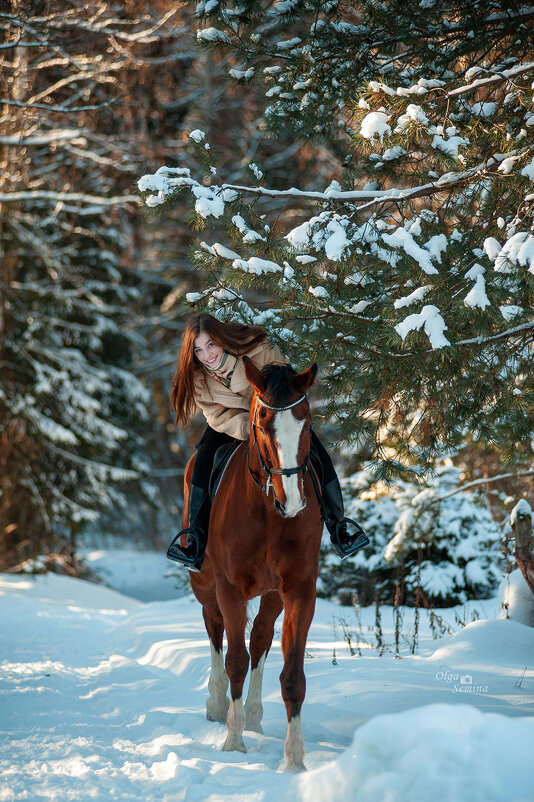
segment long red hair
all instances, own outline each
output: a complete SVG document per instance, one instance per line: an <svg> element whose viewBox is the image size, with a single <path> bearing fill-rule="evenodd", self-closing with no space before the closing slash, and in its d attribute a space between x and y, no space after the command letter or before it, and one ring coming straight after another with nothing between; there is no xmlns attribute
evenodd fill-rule
<svg viewBox="0 0 534 802"><path fill-rule="evenodd" d="M194 350L194 341L199 334L206 333L214 344L221 346L229 353L235 356L239 356L245 354L262 341L266 339L266 332L259 326L249 326L237 323L223 322L206 313L199 313L191 317L188 321L184 332L180 354L176 369L171 384L170 405L176 416L176 423L180 425L186 425L195 412L195 376L206 376L202 365L195 355Z"/></svg>

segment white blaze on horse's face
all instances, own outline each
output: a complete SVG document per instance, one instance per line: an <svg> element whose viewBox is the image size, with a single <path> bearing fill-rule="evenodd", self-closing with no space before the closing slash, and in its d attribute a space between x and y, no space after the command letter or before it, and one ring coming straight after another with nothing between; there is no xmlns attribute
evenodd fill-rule
<svg viewBox="0 0 534 802"><path fill-rule="evenodd" d="M277 412L274 418L274 435L281 468L292 468L298 465L298 456L300 440L305 419L298 420L294 417L292 409ZM286 499L284 506L284 513L286 517L293 517L305 507L306 503L299 490L299 474L281 477Z"/></svg>

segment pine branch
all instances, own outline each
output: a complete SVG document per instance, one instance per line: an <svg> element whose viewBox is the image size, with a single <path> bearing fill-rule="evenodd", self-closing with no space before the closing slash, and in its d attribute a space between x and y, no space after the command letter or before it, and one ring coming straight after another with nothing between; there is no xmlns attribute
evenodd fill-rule
<svg viewBox="0 0 534 802"><path fill-rule="evenodd" d="M84 458L72 452L67 451L49 441L46 446L56 453L62 456L66 459L76 464L85 466L91 469L98 471L105 470L111 473L115 472L119 473L126 479L134 480L139 478L139 472L119 467L113 465Z"/></svg>
<svg viewBox="0 0 534 802"><path fill-rule="evenodd" d="M520 75L534 70L534 62L530 62L525 64L521 64L509 69L489 77L476 80L469 84L461 86L447 92L447 97L456 97L473 91L482 87L492 86L499 83L510 80Z"/></svg>
<svg viewBox="0 0 534 802"><path fill-rule="evenodd" d="M374 204L379 204L410 200L417 198L435 195L451 187L462 187L470 180L478 175L482 176L482 165L478 165L472 169L451 175L442 176L437 182L432 182L412 188L404 189L391 188L387 190L359 190L347 191L329 190L325 192L302 190L293 187L286 190L274 190L263 187L254 187L227 183L217 186L212 183L211 187L221 192L227 189L259 196L278 199L295 198L316 201L337 201L344 203L357 200L370 202L355 208L360 211ZM179 179L182 185L199 184L195 180Z"/></svg>
<svg viewBox="0 0 534 802"><path fill-rule="evenodd" d="M529 470L507 473L472 481L458 487L454 490L435 499L435 502L439 502L456 494L472 487L474 487L497 481L524 476L529 476L534 475L534 469L529 469Z"/></svg>
<svg viewBox="0 0 534 802"><path fill-rule="evenodd" d="M28 200L50 200L58 202L76 202L88 204L93 204L103 207L122 205L126 203L132 203L138 206L142 205L141 199L137 196L127 195L121 196L107 197L88 195L82 193L60 192L38 190L30 191L18 191L7 193L0 193L0 202L6 203L23 201Z"/></svg>
<svg viewBox="0 0 534 802"><path fill-rule="evenodd" d="M83 18L63 20L60 16L57 21L51 18L46 21L51 28L63 30L67 26L102 35L111 36L129 43L144 44L152 44L157 43L164 38L169 38L191 30L188 25L183 25L178 28L164 28L169 21L180 9L180 5L176 6L165 14L152 26L135 33L130 33L119 30L112 26L120 20L105 20L100 23L90 22ZM127 21L132 25L147 21L146 18ZM119 21L124 24L124 20Z"/></svg>
<svg viewBox="0 0 534 802"><path fill-rule="evenodd" d="M84 128L78 129L55 129L45 133L28 135L22 131L6 136L0 136L0 144L4 144L14 146L41 145L66 140L78 139L84 137L88 134L88 130Z"/></svg>
<svg viewBox="0 0 534 802"><path fill-rule="evenodd" d="M77 107L59 106L54 106L36 103L28 103L2 98L0 98L0 104L8 105L21 108L38 109L50 112L73 113L77 112L101 110L118 102L119 98L114 98L95 105L89 105Z"/></svg>
<svg viewBox="0 0 534 802"><path fill-rule="evenodd" d="M479 337L466 340L462 340L453 344L456 346L473 345L482 346L488 343L515 335L517 333L525 331L534 328L534 318L528 322L516 327L486 338Z"/></svg>

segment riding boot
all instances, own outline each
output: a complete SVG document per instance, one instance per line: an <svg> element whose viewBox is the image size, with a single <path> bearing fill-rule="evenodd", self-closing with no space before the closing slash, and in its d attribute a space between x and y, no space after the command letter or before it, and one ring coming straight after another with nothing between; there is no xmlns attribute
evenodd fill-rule
<svg viewBox="0 0 534 802"><path fill-rule="evenodd" d="M207 489L191 484L189 496L188 526L177 534L172 541L167 551L167 558L183 563L191 572L199 572L202 566L208 535L210 507L209 493ZM183 535L187 535L185 547L181 545L180 541Z"/></svg>
<svg viewBox="0 0 534 802"><path fill-rule="evenodd" d="M323 485L322 491L325 519L325 525L330 534L330 539L335 551L343 559L353 554L359 549L369 544L369 539L363 529L352 519L344 517L344 509L341 488L337 477Z"/></svg>

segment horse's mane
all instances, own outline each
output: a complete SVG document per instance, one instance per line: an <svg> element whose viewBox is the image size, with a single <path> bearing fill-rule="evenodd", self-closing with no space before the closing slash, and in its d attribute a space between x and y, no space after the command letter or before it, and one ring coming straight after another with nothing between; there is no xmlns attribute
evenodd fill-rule
<svg viewBox="0 0 534 802"><path fill-rule="evenodd" d="M263 398L274 406L283 406L287 401L289 386L289 377L297 374L296 371L289 364L271 363L264 366L261 372L262 376L266 378L267 384L265 391L263 394Z"/></svg>

